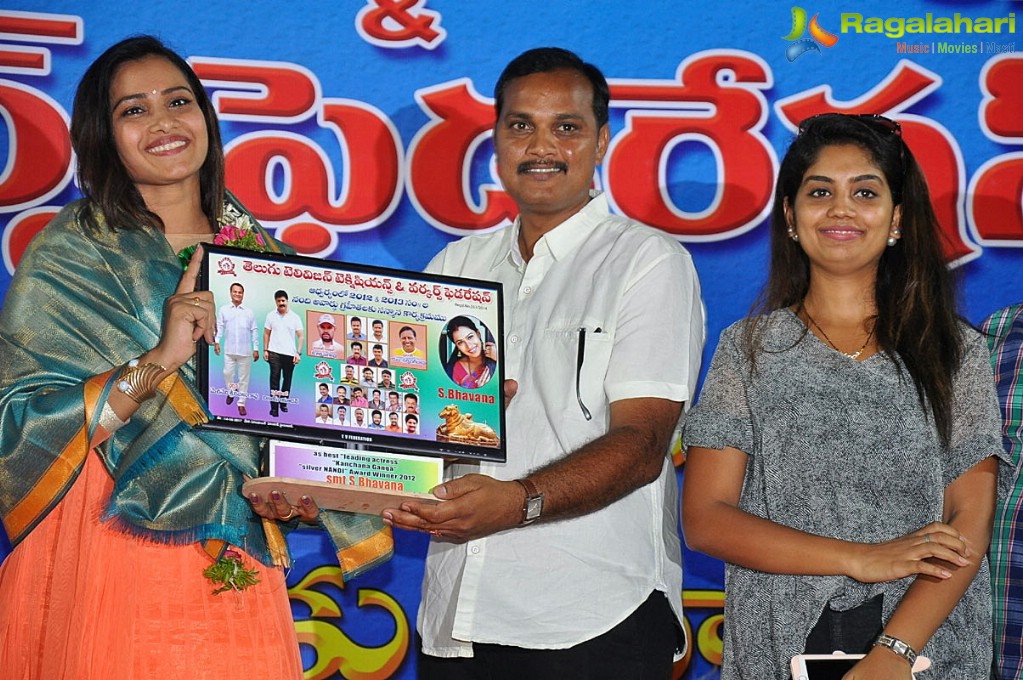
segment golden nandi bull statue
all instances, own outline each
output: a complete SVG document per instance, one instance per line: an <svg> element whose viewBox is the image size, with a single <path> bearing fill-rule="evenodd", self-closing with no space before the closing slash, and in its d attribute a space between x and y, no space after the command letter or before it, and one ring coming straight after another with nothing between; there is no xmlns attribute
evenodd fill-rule
<svg viewBox="0 0 1023 680"><path fill-rule="evenodd" d="M497 446L500 440L493 428L488 425L474 422L471 413L462 414L457 406L450 403L439 412L439 416L446 421L436 429L439 438L457 442Z"/></svg>

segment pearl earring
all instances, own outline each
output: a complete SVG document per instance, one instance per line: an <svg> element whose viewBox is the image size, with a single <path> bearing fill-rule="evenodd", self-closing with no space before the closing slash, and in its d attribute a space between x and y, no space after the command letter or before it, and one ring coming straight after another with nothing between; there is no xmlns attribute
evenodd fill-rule
<svg viewBox="0 0 1023 680"><path fill-rule="evenodd" d="M887 240L887 246L891 247L895 246L901 233L899 229L892 229L891 234Z"/></svg>
<svg viewBox="0 0 1023 680"><path fill-rule="evenodd" d="M793 226L789 226L787 230L787 234L793 241L798 242L800 237Z"/></svg>

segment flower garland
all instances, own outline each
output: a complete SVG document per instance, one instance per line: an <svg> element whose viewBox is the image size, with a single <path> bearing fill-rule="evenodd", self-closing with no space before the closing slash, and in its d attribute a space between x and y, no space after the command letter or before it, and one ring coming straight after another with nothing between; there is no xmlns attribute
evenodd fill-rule
<svg viewBox="0 0 1023 680"><path fill-rule="evenodd" d="M230 202L225 202L223 207L222 216L218 219L219 229L213 239L212 244L219 245L232 246L238 248L262 252L267 252L271 250L256 226L251 216L243 212ZM177 255L185 270L197 246L191 245L181 250Z"/></svg>

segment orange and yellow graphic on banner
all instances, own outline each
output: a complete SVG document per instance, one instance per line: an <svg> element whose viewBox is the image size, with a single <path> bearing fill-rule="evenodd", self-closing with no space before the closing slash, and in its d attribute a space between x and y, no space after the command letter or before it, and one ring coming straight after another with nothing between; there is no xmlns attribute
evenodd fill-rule
<svg viewBox="0 0 1023 680"><path fill-rule="evenodd" d="M339 625L344 616L341 605L332 597L316 587L324 585L343 588L339 569L335 566L324 565L314 569L289 590L290 599L309 608L308 618L295 620L299 643L315 650L315 663L304 671L306 680L326 680L340 676L349 680L385 680L391 677L403 663L410 650L412 631L408 616L396 598L381 590L366 588L358 590L357 607L381 607L394 621L394 633L390 640L378 646L362 646L346 634ZM681 679L696 653L711 665L720 666L722 651L721 627L723 620L724 591L720 590L685 590L682 595L686 614L685 620L686 634L690 644L685 657L676 663L673 676Z"/></svg>

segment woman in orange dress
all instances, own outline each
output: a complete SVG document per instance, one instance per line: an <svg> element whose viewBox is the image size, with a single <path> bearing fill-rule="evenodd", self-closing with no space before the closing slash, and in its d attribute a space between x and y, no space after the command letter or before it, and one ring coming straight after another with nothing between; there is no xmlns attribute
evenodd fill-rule
<svg viewBox="0 0 1023 680"><path fill-rule="evenodd" d="M84 199L69 204L32 242L17 270L0 313L0 458L0 558L10 549L0 571L0 675L7 680L76 678L250 678L253 669L276 679L303 677L283 570L287 552L276 521L330 523L308 498L245 499L239 491L246 476L256 476L261 442L254 437L192 429L205 419L205 408L194 384L194 354L198 340L212 342L216 315L212 293L195 290L200 261L194 256L183 274L178 250L213 238L215 228L242 217L271 247L278 247L225 189L223 152L214 110L197 77L180 57L152 37L136 37L115 44L89 67L76 93L71 132ZM342 564L349 576L388 557L389 535L359 524L367 552Z"/></svg>

